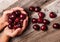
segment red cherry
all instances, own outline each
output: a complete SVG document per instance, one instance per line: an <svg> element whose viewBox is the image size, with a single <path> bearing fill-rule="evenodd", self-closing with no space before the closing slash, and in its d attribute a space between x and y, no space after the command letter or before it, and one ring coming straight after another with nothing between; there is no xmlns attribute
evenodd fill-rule
<svg viewBox="0 0 60 42"><path fill-rule="evenodd" d="M15 22L19 22L19 18L17 18L16 17Z"/></svg>
<svg viewBox="0 0 60 42"><path fill-rule="evenodd" d="M36 25L33 25L33 29L38 30L40 29L40 26L38 24L34 24Z"/></svg>
<svg viewBox="0 0 60 42"><path fill-rule="evenodd" d="M40 18L44 18L45 16L46 15L42 12L39 12L38 14Z"/></svg>
<svg viewBox="0 0 60 42"><path fill-rule="evenodd" d="M43 23L43 19L41 18L39 18L38 21L38 23Z"/></svg>
<svg viewBox="0 0 60 42"><path fill-rule="evenodd" d="M13 20L17 17L13 14L12 14L8 17Z"/></svg>
<svg viewBox="0 0 60 42"><path fill-rule="evenodd" d="M20 14L20 19L24 19L23 20L26 18L26 14Z"/></svg>
<svg viewBox="0 0 60 42"><path fill-rule="evenodd" d="M32 23L37 23L37 19L36 18L32 18Z"/></svg>
<svg viewBox="0 0 60 42"><path fill-rule="evenodd" d="M58 29L60 28L60 24L56 23L54 23L53 26L53 28Z"/></svg>
<svg viewBox="0 0 60 42"><path fill-rule="evenodd" d="M10 19L8 19L8 23L11 24L13 21Z"/></svg>
<svg viewBox="0 0 60 42"><path fill-rule="evenodd" d="M47 30L47 26L45 25L43 25L39 28L44 31Z"/></svg>
<svg viewBox="0 0 60 42"><path fill-rule="evenodd" d="M50 24L50 20L49 22L46 18L45 20L44 18L43 23L46 25Z"/></svg>
<svg viewBox="0 0 60 42"><path fill-rule="evenodd" d="M35 10L33 11L38 12L42 9L41 8L37 6L36 8L35 6Z"/></svg>
<svg viewBox="0 0 60 42"><path fill-rule="evenodd" d="M9 29L13 29L13 25L11 24L9 24L8 27Z"/></svg>
<svg viewBox="0 0 60 42"><path fill-rule="evenodd" d="M56 18L57 16L54 12L50 12L49 16L51 17L49 18Z"/></svg>
<svg viewBox="0 0 60 42"><path fill-rule="evenodd" d="M35 7L31 6L29 8L30 11L34 11L35 9Z"/></svg>
<svg viewBox="0 0 60 42"><path fill-rule="evenodd" d="M14 29L21 28L22 28L22 24L17 23L19 24L14 25L13 29L14 27Z"/></svg>
<svg viewBox="0 0 60 42"><path fill-rule="evenodd" d="M22 23L18 23L17 26L20 28L24 27L22 26L23 24Z"/></svg>
<svg viewBox="0 0 60 42"><path fill-rule="evenodd" d="M18 28L16 24L15 26L14 24L13 29L17 29Z"/></svg>
<svg viewBox="0 0 60 42"><path fill-rule="evenodd" d="M20 19L20 21L18 22L23 23L24 20Z"/></svg>
<svg viewBox="0 0 60 42"><path fill-rule="evenodd" d="M16 14L16 16L20 16L21 13L20 10L15 10L17 11L12 12L12 14Z"/></svg>

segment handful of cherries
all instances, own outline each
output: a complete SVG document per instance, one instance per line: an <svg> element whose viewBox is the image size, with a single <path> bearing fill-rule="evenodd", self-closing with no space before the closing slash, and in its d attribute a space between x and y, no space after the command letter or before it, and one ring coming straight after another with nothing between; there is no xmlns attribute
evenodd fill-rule
<svg viewBox="0 0 60 42"><path fill-rule="evenodd" d="M8 23L9 23L8 27L11 29L22 28L23 26L23 22L27 15L20 12L22 11L19 10L15 10L17 11L13 11L13 12L9 14L8 19Z"/></svg>

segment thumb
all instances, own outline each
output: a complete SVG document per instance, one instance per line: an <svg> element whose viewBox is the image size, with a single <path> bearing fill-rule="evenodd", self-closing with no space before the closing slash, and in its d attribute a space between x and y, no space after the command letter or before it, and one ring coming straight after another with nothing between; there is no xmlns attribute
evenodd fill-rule
<svg viewBox="0 0 60 42"><path fill-rule="evenodd" d="M3 26L6 26L10 23L7 22L5 22Z"/></svg>

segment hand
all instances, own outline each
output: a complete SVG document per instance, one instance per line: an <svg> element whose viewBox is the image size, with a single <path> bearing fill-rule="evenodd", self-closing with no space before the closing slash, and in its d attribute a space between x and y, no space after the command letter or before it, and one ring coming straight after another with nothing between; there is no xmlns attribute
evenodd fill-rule
<svg viewBox="0 0 60 42"><path fill-rule="evenodd" d="M23 33L24 29L25 30L28 23L28 15L25 20L23 22L23 27L21 28L13 29L9 29L7 26L2 33L1 37L0 38L1 38L0 41L1 42L8 42L10 37L14 37ZM7 17L8 13L10 13L18 9L18 10L22 11L20 12L25 14L26 13L23 9L19 7L16 7L10 10L5 11L2 17L2 18L4 22L6 26L8 22L8 15ZM5 23L5 22L6 22L7 23Z"/></svg>
<svg viewBox="0 0 60 42"><path fill-rule="evenodd" d="M2 30L4 26L5 27L7 24L8 26L8 14L11 13L16 10L20 10L22 14L23 13L26 14L26 13L23 8L18 7L14 7L16 8L13 8L9 10L4 11L3 14L2 19L1 17L2 22L0 21L1 22L0 25L1 23L0 28L1 26L0 30Z"/></svg>
<svg viewBox="0 0 60 42"><path fill-rule="evenodd" d="M25 20L23 22L23 27L21 28L17 28L16 30L14 29L9 29L7 26L4 30L4 33L9 36L11 37L15 37L17 35L23 34L21 33L25 30L28 23L28 15ZM11 11L9 13L13 12L14 11L19 9L21 12L22 13L26 14L26 13L23 9L19 7L16 7L14 8L8 11ZM5 16L6 15L2 16L5 17ZM6 20L5 20L6 22L8 21ZM5 14L7 14L6 12ZM8 20L8 17L7 18Z"/></svg>
<svg viewBox="0 0 60 42"><path fill-rule="evenodd" d="M23 8L18 7L14 7L16 8L13 8L9 10L4 11L3 13L2 20L3 18L4 22L7 22L8 21L8 17L9 13L11 13L16 10L20 10L21 12L26 13Z"/></svg>

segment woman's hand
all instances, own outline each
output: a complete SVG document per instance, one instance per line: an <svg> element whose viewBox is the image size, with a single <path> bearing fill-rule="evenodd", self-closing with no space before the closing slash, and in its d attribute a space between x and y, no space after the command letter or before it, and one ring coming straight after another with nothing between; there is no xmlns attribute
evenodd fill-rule
<svg viewBox="0 0 60 42"><path fill-rule="evenodd" d="M11 13L16 10L20 10L22 13L26 13L23 8L18 7L14 7L16 8L13 8L9 10L4 11L2 17L0 19L0 32L7 24L8 26L8 14Z"/></svg>
<svg viewBox="0 0 60 42"><path fill-rule="evenodd" d="M28 24L28 15L25 20L23 22L23 27L21 28L13 29L9 29L8 26L6 27L2 33L1 37L0 42L8 42L8 41L10 37L14 37L18 35L21 35L26 28L26 27ZM10 10L8 10L3 13L2 20L4 21L5 25L5 26L9 24L8 21L8 13L11 13L16 10L20 10L22 14L23 13L26 14L26 13L23 8L17 7L14 8Z"/></svg>
<svg viewBox="0 0 60 42"><path fill-rule="evenodd" d="M23 33L23 32L26 28L28 20L28 18L27 16L23 23L23 27L21 28L14 29L10 29L7 27L5 28L3 33L8 36L10 37L14 37Z"/></svg>
<svg viewBox="0 0 60 42"><path fill-rule="evenodd" d="M26 14L26 13L23 8L18 7L14 7L16 8L13 8L9 10L4 11L2 16L0 20L0 32L3 28L4 27L7 25L8 25L8 14L11 13L16 10L20 10L22 14L23 13ZM27 17L28 17L28 16L27 15Z"/></svg>
<svg viewBox="0 0 60 42"><path fill-rule="evenodd" d="M19 35L25 30L28 23L28 16L26 16L26 18L23 22L23 27L21 28L17 28L16 30L14 29L9 29L7 26L4 30L4 33L9 36L12 37L16 37L14 36ZM20 13L28 14L23 10L25 9L18 7L14 7L16 8L13 8L4 12L3 17L3 18L7 18L3 20L8 23L8 16L6 16L10 13L11 13L16 10L20 10L22 12Z"/></svg>

